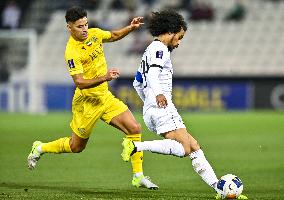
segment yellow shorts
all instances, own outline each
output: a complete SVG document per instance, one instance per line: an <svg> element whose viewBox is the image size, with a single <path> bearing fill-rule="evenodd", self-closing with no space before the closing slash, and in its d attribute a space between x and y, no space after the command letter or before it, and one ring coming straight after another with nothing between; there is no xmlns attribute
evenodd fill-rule
<svg viewBox="0 0 284 200"><path fill-rule="evenodd" d="M75 93L72 103L72 108L73 118L70 124L70 126L74 133L80 137L85 139L90 137L91 131L98 119L102 119L105 122L109 124L112 118L126 111L129 108L124 103L112 95L111 92L109 92L101 98L97 98L82 96Z"/></svg>

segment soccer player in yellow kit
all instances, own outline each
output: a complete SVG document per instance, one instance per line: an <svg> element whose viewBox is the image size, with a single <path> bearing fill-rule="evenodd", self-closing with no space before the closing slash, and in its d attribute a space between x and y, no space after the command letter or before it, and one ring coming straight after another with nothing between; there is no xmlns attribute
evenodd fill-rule
<svg viewBox="0 0 284 200"><path fill-rule="evenodd" d="M88 25L87 12L83 9L79 7L73 7L66 11L66 16L67 28L71 35L66 46L65 56L66 64L76 86L76 88L72 103L72 109L73 117L70 126L72 130L72 137L65 137L46 143L39 141L34 142L30 153L27 160L29 169L34 169L41 156L46 153L78 153L84 150L90 136L93 127L99 119L124 132L128 138L134 141L141 141L141 127L125 104L114 96L108 89L108 82L119 77L119 71L116 67L108 70L103 50L103 42L113 42L121 39L128 34L141 26L143 18L139 17L134 18L129 25L120 29L111 31L105 31L98 28L94 28L88 29ZM132 155L132 162L133 174L132 185L139 187L144 187L150 189L158 189L158 186L151 182L143 173L142 164L143 160L143 156L142 152L138 152Z"/></svg>

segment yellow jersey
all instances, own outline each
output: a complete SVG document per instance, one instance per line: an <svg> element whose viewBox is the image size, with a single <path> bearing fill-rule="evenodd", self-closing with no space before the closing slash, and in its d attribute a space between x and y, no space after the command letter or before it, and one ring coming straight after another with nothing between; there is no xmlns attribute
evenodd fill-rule
<svg viewBox="0 0 284 200"><path fill-rule="evenodd" d="M69 69L70 75L80 74L82 73L84 79L90 79L95 78L106 75L107 71L107 66L103 50L103 44L104 40L111 38L111 32L102 30L98 28L92 28L88 30L88 38L84 41L76 41L71 35L67 43L65 53L65 61ZM103 95L108 93L108 85L107 81L99 85L91 88L84 89L80 89L77 87L75 93L79 93L84 96L99 97Z"/></svg>

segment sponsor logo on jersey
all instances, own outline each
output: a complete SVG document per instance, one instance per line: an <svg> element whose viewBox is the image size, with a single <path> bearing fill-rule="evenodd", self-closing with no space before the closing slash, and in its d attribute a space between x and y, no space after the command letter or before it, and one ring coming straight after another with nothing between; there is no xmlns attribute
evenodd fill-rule
<svg viewBox="0 0 284 200"><path fill-rule="evenodd" d="M92 60L93 60L99 56L99 55L103 54L103 50L101 48L97 48L99 49L96 49L90 54L89 55Z"/></svg>

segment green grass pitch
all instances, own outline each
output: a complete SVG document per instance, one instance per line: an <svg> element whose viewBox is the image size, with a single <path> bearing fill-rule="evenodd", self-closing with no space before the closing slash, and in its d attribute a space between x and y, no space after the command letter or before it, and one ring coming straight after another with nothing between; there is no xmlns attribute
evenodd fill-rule
<svg viewBox="0 0 284 200"><path fill-rule="evenodd" d="M42 157L34 171L27 170L26 159L34 140L40 140L44 142L70 135L69 122L71 118L71 113L50 113L46 115L36 115L0 113L0 199L76 199L80 200L91 199L179 199L198 200L213 199L214 193L200 178L193 170L189 159L155 154L148 152L144 152L144 174L149 175L154 182L159 185L160 189L156 191L134 188L131 184L132 173L130 163L125 163L120 159L122 134L117 130L100 122L96 125L86 148L81 154L63 154L59 155L47 154ZM191 113L187 112L182 113L185 123L195 138L197 138L214 169L218 177L228 173L232 173L238 175L244 183L244 194L248 195L249 199L264 200L284 200L284 112L261 111L263 112ZM158 139L156 135L148 131L143 125L143 140ZM137 120L144 125L141 115L136 114Z"/></svg>

